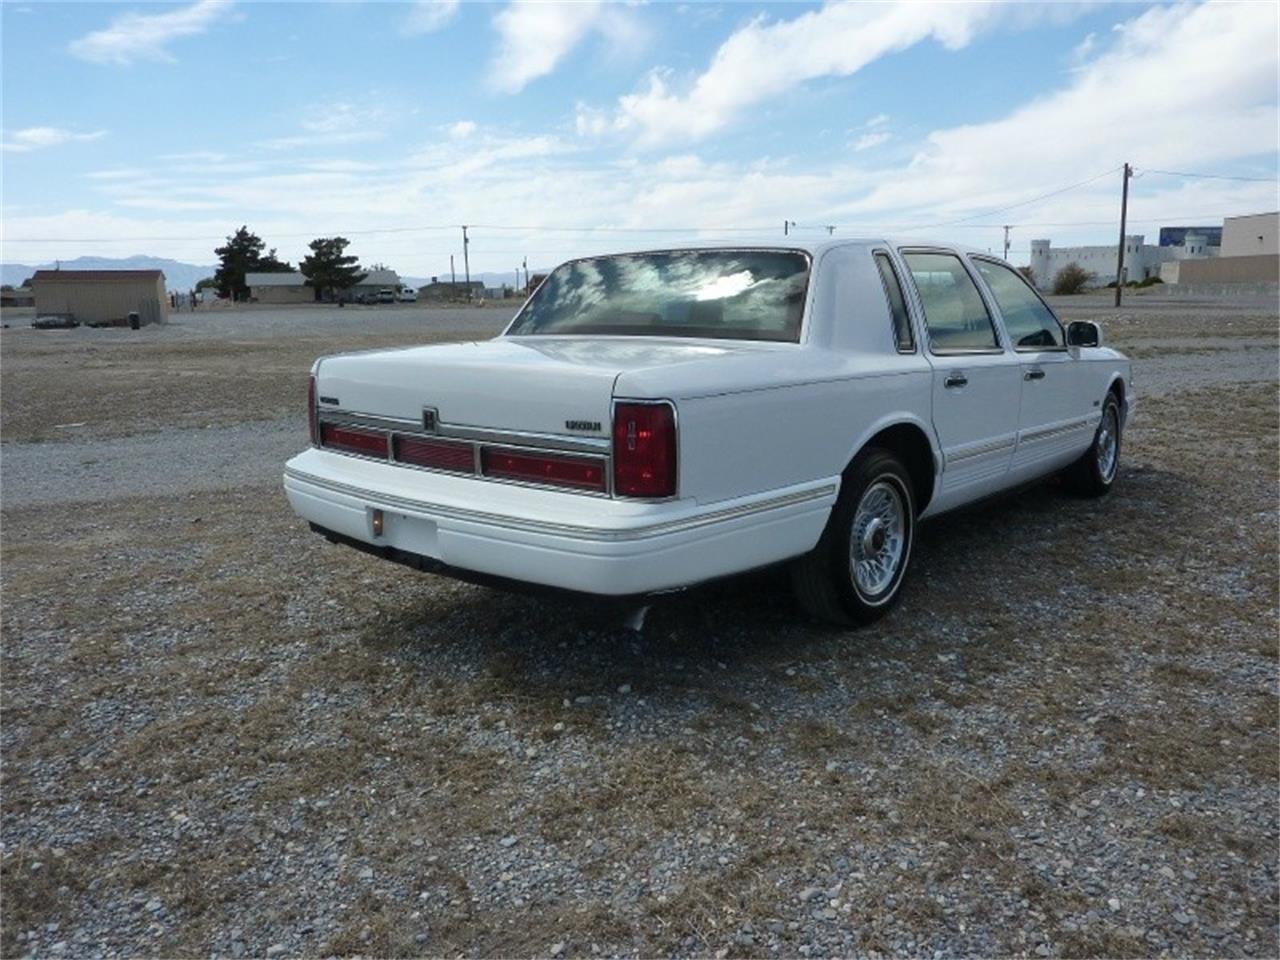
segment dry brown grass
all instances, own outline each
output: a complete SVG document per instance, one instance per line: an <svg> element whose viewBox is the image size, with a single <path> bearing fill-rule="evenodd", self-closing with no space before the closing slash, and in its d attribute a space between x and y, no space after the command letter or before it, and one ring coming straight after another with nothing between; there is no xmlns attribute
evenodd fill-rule
<svg viewBox="0 0 1280 960"><path fill-rule="evenodd" d="M307 378L312 362L320 355L347 351L469 339L475 335L444 330L411 334L349 334L336 337L160 342L141 344L40 344L12 338L5 342L4 377L0 384L0 433L6 442L67 440L83 436L102 438L173 429L193 428L296 415L305 404ZM73 430L61 424L84 424Z"/></svg>

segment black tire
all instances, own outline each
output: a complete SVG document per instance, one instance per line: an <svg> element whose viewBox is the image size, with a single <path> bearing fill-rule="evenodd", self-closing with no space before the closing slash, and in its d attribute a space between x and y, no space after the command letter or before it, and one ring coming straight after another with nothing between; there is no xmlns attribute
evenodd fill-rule
<svg viewBox="0 0 1280 960"><path fill-rule="evenodd" d="M868 448L858 455L844 474L840 494L816 549L792 562L793 591L801 607L815 619L841 625L865 625L882 617L895 605L909 563L915 528L915 507L910 475L896 455L882 448ZM864 552L874 549L894 554L894 544L898 543L897 560L889 565L887 583L871 592L861 586L854 568L854 535L865 538ZM893 525L859 516L859 507L868 508L887 501L887 516L897 516L897 508L901 511L901 528L895 540ZM862 529L855 531L855 521Z"/></svg>
<svg viewBox="0 0 1280 960"><path fill-rule="evenodd" d="M1117 476L1122 443L1123 418L1121 414L1119 400L1114 392L1109 391L1103 403L1101 418L1092 443L1083 455L1063 472L1063 477L1068 490L1080 496L1097 498L1106 495L1112 487ZM1103 454L1103 448L1114 439L1114 453L1110 460Z"/></svg>

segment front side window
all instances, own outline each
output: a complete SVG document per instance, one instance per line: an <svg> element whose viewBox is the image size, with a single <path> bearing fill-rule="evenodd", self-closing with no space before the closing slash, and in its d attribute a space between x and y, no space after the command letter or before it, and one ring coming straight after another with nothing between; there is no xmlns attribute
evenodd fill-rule
<svg viewBox="0 0 1280 960"><path fill-rule="evenodd" d="M766 250L688 250L619 255L571 261L553 270L506 331L509 336L550 335L592 335L684 337L798 342L810 270L808 256L796 251Z"/></svg>
<svg viewBox="0 0 1280 960"><path fill-rule="evenodd" d="M1003 318L1006 330L1015 348L1024 349L1064 347L1065 341L1061 326L1055 316L1019 274L1002 264L987 260L974 258L974 265L989 287Z"/></svg>
<svg viewBox="0 0 1280 960"><path fill-rule="evenodd" d="M931 346L935 352L999 350L999 343L991 316L973 280L964 267L959 257L953 254L928 252L904 252L903 256L920 296Z"/></svg>
<svg viewBox="0 0 1280 960"><path fill-rule="evenodd" d="M915 350L913 334L904 296L897 274L888 255L882 252L876 252L874 256L888 300L896 344L898 351L909 353Z"/></svg>

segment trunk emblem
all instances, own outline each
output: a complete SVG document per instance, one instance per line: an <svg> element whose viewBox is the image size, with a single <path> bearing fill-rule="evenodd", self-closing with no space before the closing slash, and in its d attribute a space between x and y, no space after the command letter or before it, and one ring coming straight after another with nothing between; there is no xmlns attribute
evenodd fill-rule
<svg viewBox="0 0 1280 960"><path fill-rule="evenodd" d="M599 432L603 429L600 421L578 420L568 420L564 422L566 430L574 431Z"/></svg>
<svg viewBox="0 0 1280 960"><path fill-rule="evenodd" d="M422 425L424 432L432 433L436 432L438 425L438 411L434 408L428 407L424 407L422 413Z"/></svg>

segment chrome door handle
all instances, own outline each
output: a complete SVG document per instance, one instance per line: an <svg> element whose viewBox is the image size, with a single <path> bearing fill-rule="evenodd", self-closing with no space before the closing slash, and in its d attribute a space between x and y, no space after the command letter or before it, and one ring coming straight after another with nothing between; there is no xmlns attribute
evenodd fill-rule
<svg viewBox="0 0 1280 960"><path fill-rule="evenodd" d="M1045 373L1042 369L1034 368L1024 373L1024 380L1030 381L1043 379L1045 377Z"/></svg>
<svg viewBox="0 0 1280 960"><path fill-rule="evenodd" d="M947 388L961 387L967 385L968 381L967 377L962 373L954 373L947 376L944 381L944 386Z"/></svg>

